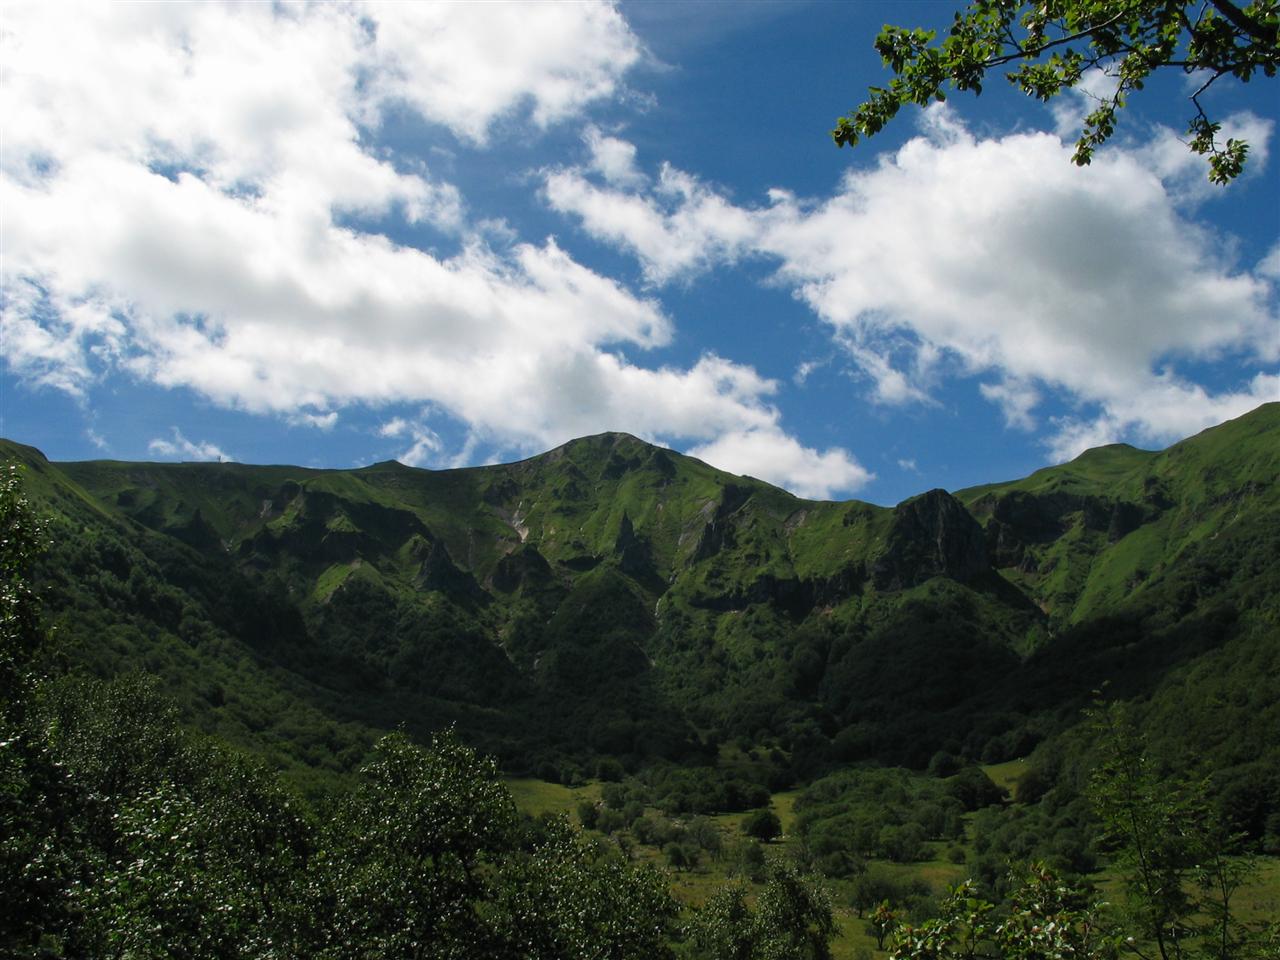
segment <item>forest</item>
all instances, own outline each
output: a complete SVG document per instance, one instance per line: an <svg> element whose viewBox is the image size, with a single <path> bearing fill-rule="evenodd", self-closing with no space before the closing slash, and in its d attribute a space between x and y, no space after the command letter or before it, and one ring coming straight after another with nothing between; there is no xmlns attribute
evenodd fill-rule
<svg viewBox="0 0 1280 960"><path fill-rule="evenodd" d="M1108 448L1009 485L921 497L893 509L805 503L612 434L521 465L437 474L382 468L346 475L214 465L55 465L14 444L3 490L5 950L15 956L850 957L1276 957L1278 725L1274 404L1158 454ZM533 485L563 493L488 558L469 556L429 504L444 491L454 515L503 518ZM575 511L583 534L563 545L547 534ZM293 494L273 515L253 484ZM362 491L372 480L415 511ZM1097 477L1118 499L1089 499Z"/></svg>

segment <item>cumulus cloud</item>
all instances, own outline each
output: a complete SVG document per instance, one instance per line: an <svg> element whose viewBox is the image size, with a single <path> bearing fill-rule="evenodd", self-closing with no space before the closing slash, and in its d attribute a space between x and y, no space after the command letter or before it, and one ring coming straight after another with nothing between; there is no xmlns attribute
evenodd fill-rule
<svg viewBox="0 0 1280 960"><path fill-rule="evenodd" d="M814 211L774 208L769 245L802 298L861 353L862 361L878 384L909 372L880 346L889 338L904 336L957 362L964 373L995 372L1000 379L983 390L1013 425L1032 426L1040 385L1064 390L1079 401L1093 404L1143 437L1170 439L1200 426L1206 416L1237 407L1253 391L1216 397L1170 371L1182 359L1212 360L1234 350L1266 363L1276 361L1274 291L1261 277L1232 267L1217 237L1180 214L1165 184L1140 155L1118 149L1103 151L1086 171L1068 163L1070 148L1052 134L1031 133L984 141L971 137L913 140L873 170L850 173L840 194Z"/></svg>
<svg viewBox="0 0 1280 960"><path fill-rule="evenodd" d="M856 490L866 485L874 477L845 450L837 447L821 452L805 446L775 428L764 428L724 433L710 443L695 447L687 453L731 472L751 476L786 487L799 496L812 499L829 499L835 491Z"/></svg>
<svg viewBox="0 0 1280 960"><path fill-rule="evenodd" d="M394 438L404 435L410 426L408 421L404 418L396 417L380 425L377 431L378 435L385 438Z"/></svg>
<svg viewBox="0 0 1280 960"><path fill-rule="evenodd" d="M418 159L392 156L370 135L391 111L410 111L473 145L484 145L502 120L522 110L540 127L564 120L620 90L623 76L643 55L639 42L611 4L90 5L68 17L45 5L6 6L3 37L5 142L2 164L4 358L16 377L84 399L105 377L124 373L154 385L194 391L215 403L326 430L349 404L428 403L499 447L527 450L608 428L700 444L727 432L765 430L785 441L771 397L777 386L748 367L708 354L691 366L648 368L623 357L622 350L646 351L670 343L674 327L658 303L578 263L552 239L521 243L504 223L469 226L463 196ZM461 238L461 251L449 257L394 243L372 225L384 222L430 226ZM587 137L598 171L620 186L642 183L628 144L596 132ZM447 459L434 431L407 423L405 462ZM689 178L669 170L658 181L662 195L728 206ZM174 437L153 450L195 456L205 449Z"/></svg>
<svg viewBox="0 0 1280 960"><path fill-rule="evenodd" d="M166 458L176 458L191 461L209 461L226 462L233 459L215 444L208 442L192 442L185 437L177 427L172 427L172 439L158 438L152 439L148 445L149 452L154 456Z"/></svg>
<svg viewBox="0 0 1280 960"><path fill-rule="evenodd" d="M1041 394L1031 382L1008 378L996 383L984 383L979 386L981 394L1001 408L1007 426L1019 428L1030 431L1037 425L1032 411L1041 402Z"/></svg>
<svg viewBox="0 0 1280 960"><path fill-rule="evenodd" d="M695 177L668 165L663 165L656 183L646 195L630 191L614 177L606 187L597 186L578 169L560 169L547 172L543 189L551 208L577 217L588 234L640 258L647 279L655 285L694 275L718 263L733 262L758 242L760 226L753 211L737 207Z"/></svg>
<svg viewBox="0 0 1280 960"><path fill-rule="evenodd" d="M637 256L650 280L659 283L748 255L770 257L777 265L776 276L829 325L833 336L871 382L871 395L880 403L930 402L933 384L945 376L984 376L981 393L1001 409L1009 426L1032 430L1043 395L1051 389L1100 412L1088 423L1091 436L1131 435L1146 440L1170 440L1267 398L1267 379L1215 396L1176 370L1183 361L1213 361L1231 353L1264 365L1280 359L1271 254L1253 273L1230 262L1229 244L1185 214L1185 168L1154 163L1145 148L1108 147L1084 170L1070 164L1071 146L1053 133L1017 133L995 138L976 138L942 106L925 112L921 135L867 169L852 169L832 198L807 203L776 189L763 205L739 207L685 173L664 167L663 180L686 188L629 190L593 183L587 170L555 170L546 176L546 195L553 208L575 216L589 234ZM1255 158L1264 163L1270 125L1241 114L1235 121L1255 144ZM1086 421L1057 421L1051 451L1073 449ZM1168 131L1156 131L1157 149Z"/></svg>
<svg viewBox="0 0 1280 960"><path fill-rule="evenodd" d="M406 466L421 467L431 464L441 451L443 446L441 439L437 434L423 423L415 423L407 427L407 432L412 439L412 444L395 458Z"/></svg>
<svg viewBox="0 0 1280 960"><path fill-rule="evenodd" d="M1256 273L1275 282L1280 282L1280 241L1277 241L1257 265Z"/></svg>
<svg viewBox="0 0 1280 960"><path fill-rule="evenodd" d="M331 430L336 425L339 415L337 411L315 412L300 410L286 414L286 420L290 425L314 428L326 432Z"/></svg>
<svg viewBox="0 0 1280 960"><path fill-rule="evenodd" d="M500 3L464 4L383 2L360 8L375 18L380 93L407 103L425 117L449 126L456 134L481 144L489 138L495 120L529 104L532 121L542 127L577 113L589 103L615 95L625 73L642 59L642 46L614 5L601 3Z"/></svg>
<svg viewBox="0 0 1280 960"><path fill-rule="evenodd" d="M584 139L591 154L591 166L610 184L622 187L632 187L642 185L646 179L635 163L636 149L633 144L615 137L604 135L596 126L590 126L584 135Z"/></svg>
<svg viewBox="0 0 1280 960"><path fill-rule="evenodd" d="M1125 400L1104 404L1102 412L1093 418L1081 417L1056 418L1054 422L1057 432L1048 439L1047 444L1052 460L1067 460L1094 446L1131 439L1156 444L1191 434L1244 414L1264 403L1280 401L1280 375L1259 373L1235 390L1212 395L1199 385L1165 377L1143 392Z"/></svg>

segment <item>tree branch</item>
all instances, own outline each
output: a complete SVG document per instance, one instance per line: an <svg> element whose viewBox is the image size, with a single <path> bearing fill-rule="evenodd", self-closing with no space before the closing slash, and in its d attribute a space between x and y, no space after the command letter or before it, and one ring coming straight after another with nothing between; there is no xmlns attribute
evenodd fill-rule
<svg viewBox="0 0 1280 960"><path fill-rule="evenodd" d="M982 65L983 69L1004 65L1019 59L1037 58L1045 51L1081 39L1092 36L1095 32L1110 26L1122 19L1123 14L1117 13L1107 20L1071 35L1058 38L1045 43L1032 52L1026 50L1017 44L1013 44L1018 52L1003 55L984 61Z"/></svg>
<svg viewBox="0 0 1280 960"><path fill-rule="evenodd" d="M1213 6L1229 21L1237 28L1250 36L1260 43L1271 44L1280 40L1280 27L1272 28L1270 32L1260 23L1246 13L1230 0L1210 0Z"/></svg>

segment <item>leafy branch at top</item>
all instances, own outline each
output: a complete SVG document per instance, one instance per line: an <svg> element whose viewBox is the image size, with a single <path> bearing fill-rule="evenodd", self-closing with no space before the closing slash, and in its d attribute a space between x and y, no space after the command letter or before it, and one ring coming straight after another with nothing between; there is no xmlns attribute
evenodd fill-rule
<svg viewBox="0 0 1280 960"><path fill-rule="evenodd" d="M980 95L987 71L1013 65L1006 78L1025 93L1044 102L1079 85L1089 71L1100 70L1114 81L1113 92L1097 98L1097 105L1085 118L1072 160L1079 165L1088 165L1095 149L1113 136L1117 114L1156 70L1171 68L1206 77L1190 98L1195 111L1187 127L1189 149L1207 158L1210 180L1224 185L1240 175L1248 156L1248 143L1232 137L1220 142L1221 125L1207 114L1199 97L1222 76L1248 83L1257 73L1272 79L1280 62L1280 0L1256 0L1243 7L1227 0L1200 3L1187 0L975 0L956 16L947 36L938 44L936 32L886 25L874 45L894 77L887 87L871 87L868 99L838 121L832 135L838 146L852 145L881 131L906 104L926 105L946 99L946 86Z"/></svg>

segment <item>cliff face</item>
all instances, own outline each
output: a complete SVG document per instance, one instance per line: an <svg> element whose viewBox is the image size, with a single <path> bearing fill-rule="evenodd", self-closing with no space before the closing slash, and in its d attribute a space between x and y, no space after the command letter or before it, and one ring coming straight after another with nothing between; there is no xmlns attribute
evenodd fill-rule
<svg viewBox="0 0 1280 960"><path fill-rule="evenodd" d="M936 489L904 502L894 509L892 521L884 552L871 565L871 580L878 590L901 590L916 586L931 578L941 576L964 582L989 569L984 532L973 517L958 500L944 490Z"/></svg>

